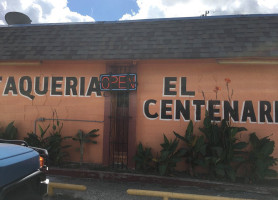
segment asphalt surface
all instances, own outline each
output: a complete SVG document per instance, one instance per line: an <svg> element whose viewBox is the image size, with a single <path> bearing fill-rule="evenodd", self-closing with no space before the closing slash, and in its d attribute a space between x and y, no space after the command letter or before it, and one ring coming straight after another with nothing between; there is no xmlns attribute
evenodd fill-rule
<svg viewBox="0 0 278 200"><path fill-rule="evenodd" d="M123 182L91 179L77 178L58 176L52 176L52 175L48 177L51 182L55 182L73 184L85 185L88 189L85 191L77 191L61 189L54 189L54 196L50 197L45 197L44 200L111 200L115 199L122 200L160 200L163 198L155 197L133 196L126 193L127 189L155 190L156 191L172 192L194 194L202 195L219 196L235 198L266 200L278 200L278 196L274 195L254 193L254 192L235 191L219 189L206 189L197 187L185 186L176 186L157 184L153 184L137 182Z"/></svg>

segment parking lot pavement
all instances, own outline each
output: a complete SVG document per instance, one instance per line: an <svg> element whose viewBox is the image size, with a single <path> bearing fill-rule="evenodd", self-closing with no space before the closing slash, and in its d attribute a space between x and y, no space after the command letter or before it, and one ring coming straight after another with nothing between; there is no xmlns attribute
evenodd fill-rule
<svg viewBox="0 0 278 200"><path fill-rule="evenodd" d="M124 182L90 179L74 178L70 177L56 176L49 176L50 182L55 182L73 184L85 185L88 189L85 191L73 191L61 189L54 189L55 195L52 197L45 197L44 200L111 200L115 199L122 200L160 200L163 198L155 197L131 196L126 193L126 189L135 189L150 190L172 192L185 193L202 195L221 196L237 198L249 199L268 200L277 200L278 196L245 192L240 191L229 191L213 189L205 189L196 187L184 186L176 186L155 184L136 182Z"/></svg>

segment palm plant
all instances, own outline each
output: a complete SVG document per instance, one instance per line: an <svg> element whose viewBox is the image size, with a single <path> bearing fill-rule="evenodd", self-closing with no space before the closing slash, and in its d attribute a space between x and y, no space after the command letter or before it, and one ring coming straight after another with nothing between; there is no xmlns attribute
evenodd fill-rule
<svg viewBox="0 0 278 200"><path fill-rule="evenodd" d="M84 151L85 144L88 143L97 144L97 141L91 139L94 138L95 138L99 136L99 135L95 133L99 131L99 129L94 129L92 130L87 133L83 132L82 130L78 130L78 133L77 131L76 137L72 138L74 141L78 141L80 145L79 149L80 153L80 164L82 164L83 163Z"/></svg>

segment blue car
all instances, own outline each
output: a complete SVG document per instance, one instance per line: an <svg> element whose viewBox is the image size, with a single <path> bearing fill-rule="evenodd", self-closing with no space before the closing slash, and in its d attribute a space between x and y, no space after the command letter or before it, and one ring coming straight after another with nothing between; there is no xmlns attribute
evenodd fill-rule
<svg viewBox="0 0 278 200"><path fill-rule="evenodd" d="M46 150L32 147L29 147L27 143L23 141L14 141L0 140L0 200L42 200L43 196L47 193L47 188L48 180L46 179L45 170L47 170L47 162L48 154Z"/></svg>

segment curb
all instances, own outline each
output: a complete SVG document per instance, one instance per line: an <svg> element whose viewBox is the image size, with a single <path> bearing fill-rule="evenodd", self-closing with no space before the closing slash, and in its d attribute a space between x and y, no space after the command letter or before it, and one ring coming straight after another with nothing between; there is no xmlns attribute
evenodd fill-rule
<svg viewBox="0 0 278 200"><path fill-rule="evenodd" d="M134 182L153 183L165 185L189 186L193 186L201 188L218 190L235 191L239 191L253 193L271 195L278 195L278 187L268 186L251 185L235 183L220 182L214 181L187 178L169 177L164 177L160 176L139 174L125 173L114 172L91 170L65 169L57 168L50 168L47 173L49 175L59 175L80 178L89 178L101 180L117 181L128 182Z"/></svg>

